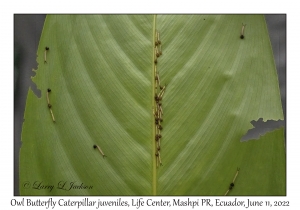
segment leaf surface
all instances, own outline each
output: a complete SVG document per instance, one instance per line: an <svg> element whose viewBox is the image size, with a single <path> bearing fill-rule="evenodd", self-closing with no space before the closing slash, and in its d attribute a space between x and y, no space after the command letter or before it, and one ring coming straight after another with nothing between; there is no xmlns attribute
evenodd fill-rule
<svg viewBox="0 0 300 210"><path fill-rule="evenodd" d="M264 17L259 15L48 15L46 19L38 51L38 71L33 79L43 95L39 99L29 89L23 126L20 165L20 191L22 195L224 195L239 168L239 173L235 181L235 187L227 195L285 195L285 156L283 129L270 132L256 141L240 142L241 137L252 127L250 122L260 118L277 120L283 118L276 71L271 47ZM163 166L157 167L155 132L155 122L152 109L155 105L155 42L156 30L159 31L162 48L162 54L158 59L157 67L162 85L167 84L162 100L163 114L161 148L160 155ZM47 103L47 88L52 88L49 97L55 119L54 124ZM103 158L100 152L92 147L98 144L107 157ZM243 23L245 23L244 39L239 39ZM44 63L45 47L50 47L46 54L47 63ZM45 189L37 190L38 186L44 186ZM52 190L45 186L55 186ZM75 185L82 188L74 189Z"/></svg>

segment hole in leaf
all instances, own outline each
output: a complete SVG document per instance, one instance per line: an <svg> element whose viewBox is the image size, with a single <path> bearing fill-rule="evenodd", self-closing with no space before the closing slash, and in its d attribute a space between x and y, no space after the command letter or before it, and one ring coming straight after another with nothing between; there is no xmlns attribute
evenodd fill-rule
<svg viewBox="0 0 300 210"><path fill-rule="evenodd" d="M254 128L248 130L248 131L241 139L241 141L245 141L253 139L259 139L261 135L262 136L269 132L273 131L281 127L284 127L285 125L285 121L283 120L277 120L279 121L272 120L268 120L265 122L264 123L263 118L259 118L256 122L254 119L251 123L254 127Z"/></svg>

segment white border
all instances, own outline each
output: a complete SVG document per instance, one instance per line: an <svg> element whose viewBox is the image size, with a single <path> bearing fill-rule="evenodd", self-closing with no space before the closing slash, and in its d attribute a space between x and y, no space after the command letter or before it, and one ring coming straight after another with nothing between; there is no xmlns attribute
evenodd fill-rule
<svg viewBox="0 0 300 210"><path fill-rule="evenodd" d="M1 24L2 28L1 33L1 68L0 72L1 84L0 92L1 98L0 118L1 126L1 164L2 168L1 173L1 194L0 205L6 209L14 208L10 205L11 199L21 199L24 197L14 197L13 192L13 99L13 14L18 13L124 13L215 13L253 13L274 14L276 13L287 14L287 93L288 97L287 104L287 196L279 197L249 197L249 199L266 200L274 201L277 200L290 201L290 206L295 207L300 207L299 196L299 171L299 137L297 131L299 128L298 122L300 118L299 111L299 81L300 79L299 74L300 70L299 65L299 42L300 36L299 31L299 16L296 1L283 1L278 3L277 1L230 1L178 1L112 1L84 1L81 6L75 1L61 1L54 0L50 1L44 0L45 1L18 1L2 4L1 15ZM207 197L211 199L215 199L219 198L225 200L235 199L232 197ZM152 197L155 199L172 199L172 197ZM72 200L80 200L85 197L71 197ZM138 198L140 197L123 197L129 200ZM38 197L38 198L48 201L48 197ZM25 199L36 199L37 197L25 197ZM113 200L117 197L105 197L109 199ZM95 201L99 197L90 197ZM237 197L240 199L247 199L247 197ZM61 198L59 197L53 197L57 200ZM24 207L27 209L33 209L30 207ZM91 208L79 208L82 209L93 209ZM199 197L200 200L206 197ZM64 200L68 197L62 197ZM206 209L204 206L200 209Z"/></svg>

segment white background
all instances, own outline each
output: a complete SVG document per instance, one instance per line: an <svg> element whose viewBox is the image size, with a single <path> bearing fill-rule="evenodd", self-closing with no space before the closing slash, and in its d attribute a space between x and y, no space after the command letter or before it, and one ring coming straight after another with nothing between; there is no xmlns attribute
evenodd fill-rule
<svg viewBox="0 0 300 210"><path fill-rule="evenodd" d="M299 108L298 97L299 99L299 63L300 59L299 52L299 40L300 36L299 25L299 16L296 3L271 1L259 1L255 0L249 1L192 1L117 1L84 1L80 6L77 1L58 1L54 0L48 1L43 1L12 1L5 3L1 3L1 31L0 36L1 48L0 53L1 63L0 76L1 80L0 85L0 95L1 99L0 114L0 136L1 164L0 195L0 204L3 209L20 209L20 207L11 207L11 199L21 200L23 197L14 197L13 189L14 183L13 154L14 125L13 121L14 93L13 65L14 61L13 42L14 44L13 18L15 13L83 13L195 13L199 14L206 13L220 14L229 13L257 13L264 14L287 13L287 67L290 71L287 71L287 131L287 196L275 197L248 197L252 200L267 200L274 201L279 200L283 201L288 200L290 204L290 208L300 207L299 194L299 139L297 133L298 128ZM210 197L210 199L234 200L234 197ZM25 199L41 199L47 201L49 197L25 197ZM139 197L123 197L122 199L130 201ZM81 201L84 197L69 197L73 200ZM104 197L110 200L116 200L117 197ZM165 200L171 200L173 197L162 197ZM247 200L247 197L238 197L239 200ZM211 207L199 207L202 209L211 209ZM91 197L92 200L98 200L98 197ZM32 207L24 207L21 209L32 209ZM44 207L38 207L34 209L47 209ZM152 197L158 201L161 197ZM61 197L53 197L57 201ZM190 207L180 208L181 209L191 209ZM124 208L108 208L111 209L125 209ZM94 208L79 208L82 209L96 209ZM142 209L149 209L154 207L148 207ZM56 209L67 209L62 207ZM198 197L200 200L205 197ZM250 208L253 209L263 209L261 208ZM149 199L145 196L144 200ZM242 209L238 207L234 209Z"/></svg>

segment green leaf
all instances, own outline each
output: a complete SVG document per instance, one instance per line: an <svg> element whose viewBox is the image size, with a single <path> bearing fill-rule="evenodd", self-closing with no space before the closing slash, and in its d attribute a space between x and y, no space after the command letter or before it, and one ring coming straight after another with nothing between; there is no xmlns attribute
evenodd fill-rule
<svg viewBox="0 0 300 210"><path fill-rule="evenodd" d="M235 186L227 195L285 195L285 154L283 129L273 131L256 140L241 143L240 138L252 127L250 122L259 118L276 120L283 119L276 70L265 21L263 15L49 15L46 19L37 54L38 69L33 80L41 91L40 99L29 89L22 134L22 146L20 154L20 191L22 195L224 195L235 176L238 168L241 168L234 182ZM156 106L154 96L157 91L155 87L155 68L159 73L161 85L167 84L162 101L163 117L160 146L160 157L163 165L158 167L155 121L152 108ZM155 51L156 29L160 36L162 52L155 67ZM54 123L47 104L47 88L52 89L48 95L55 121ZM245 39L240 39L242 23L246 24L244 33ZM100 152L92 147L97 144L107 157L103 158ZM79 187L70 189L72 182ZM45 54L47 63L43 63ZM50 50L45 51L46 45Z"/></svg>

